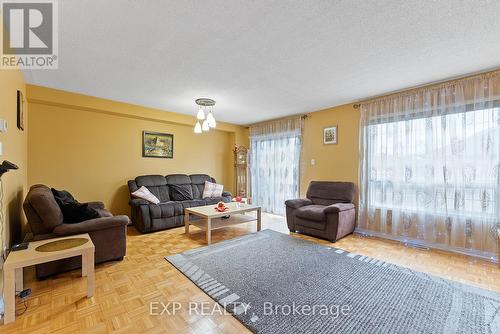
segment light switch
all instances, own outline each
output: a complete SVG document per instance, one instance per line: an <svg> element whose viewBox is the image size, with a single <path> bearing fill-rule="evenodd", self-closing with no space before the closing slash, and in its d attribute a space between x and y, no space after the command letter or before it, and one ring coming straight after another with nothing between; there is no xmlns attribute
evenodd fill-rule
<svg viewBox="0 0 500 334"><path fill-rule="evenodd" d="M310 163L313 167L316 163L316 160L315 159L311 159Z"/></svg>
<svg viewBox="0 0 500 334"><path fill-rule="evenodd" d="M0 156L4 155L3 154L3 144L4 143L0 142Z"/></svg>

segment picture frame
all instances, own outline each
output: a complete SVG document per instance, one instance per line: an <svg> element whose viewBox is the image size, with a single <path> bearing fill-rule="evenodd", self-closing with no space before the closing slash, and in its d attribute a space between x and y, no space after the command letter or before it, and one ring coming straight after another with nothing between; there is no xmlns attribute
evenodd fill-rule
<svg viewBox="0 0 500 334"><path fill-rule="evenodd" d="M24 131L24 97L21 90L17 90L17 128L22 131Z"/></svg>
<svg viewBox="0 0 500 334"><path fill-rule="evenodd" d="M337 144L338 140L338 132L337 125L333 125L335 126L325 127L323 130L323 144L328 145L333 144Z"/></svg>
<svg viewBox="0 0 500 334"><path fill-rule="evenodd" d="M143 131L142 142L142 156L150 158L158 158L173 159L173 149L174 139L172 134L147 131Z"/></svg>

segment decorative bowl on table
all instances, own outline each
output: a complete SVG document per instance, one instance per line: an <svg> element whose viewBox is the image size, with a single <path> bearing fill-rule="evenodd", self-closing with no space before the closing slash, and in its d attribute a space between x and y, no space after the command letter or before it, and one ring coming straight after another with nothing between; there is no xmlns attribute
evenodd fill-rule
<svg viewBox="0 0 500 334"><path fill-rule="evenodd" d="M220 201L222 202L218 202L216 207L215 208L216 211L220 212L224 212L228 210L229 210L229 208L225 206L224 202Z"/></svg>

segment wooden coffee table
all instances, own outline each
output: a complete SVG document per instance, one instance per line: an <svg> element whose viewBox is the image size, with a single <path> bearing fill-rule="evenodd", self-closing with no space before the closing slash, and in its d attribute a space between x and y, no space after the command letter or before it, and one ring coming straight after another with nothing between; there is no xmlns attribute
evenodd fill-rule
<svg viewBox="0 0 500 334"><path fill-rule="evenodd" d="M189 226L193 225L207 232L206 235L207 244L211 244L211 232L212 230L253 221L257 221L257 231L261 231L261 206L232 202L224 204L230 209L224 212L219 212L215 210L216 204L204 206L188 208L185 209L184 221L186 234L189 234ZM255 211L257 212L257 216L246 215L245 213ZM190 220L191 214L202 219ZM229 216L231 218L223 219L224 216Z"/></svg>
<svg viewBox="0 0 500 334"><path fill-rule="evenodd" d="M29 266L67 258L77 256L82 256L82 276L87 276L87 297L92 297L94 292L94 256L95 248L93 243L88 234L81 234L60 238L49 239L40 241L30 242L28 248L24 250L10 252L4 264L4 281L5 287L4 292L5 300L4 325L15 320L15 299L16 291L23 291L23 268ZM88 239L86 241L80 239ZM61 249L65 247L71 248Z"/></svg>

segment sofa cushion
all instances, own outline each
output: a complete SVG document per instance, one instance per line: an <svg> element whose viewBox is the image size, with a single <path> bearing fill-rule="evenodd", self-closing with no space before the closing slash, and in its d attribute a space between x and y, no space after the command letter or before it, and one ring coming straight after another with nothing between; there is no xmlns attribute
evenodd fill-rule
<svg viewBox="0 0 500 334"><path fill-rule="evenodd" d="M177 216L184 215L184 208L182 204L182 202L171 202L174 206L174 216Z"/></svg>
<svg viewBox="0 0 500 334"><path fill-rule="evenodd" d="M200 199L196 200L191 200L179 202L180 203L182 204L183 208L183 209L193 207L202 206L206 205L204 200L199 200Z"/></svg>
<svg viewBox="0 0 500 334"><path fill-rule="evenodd" d="M190 185L170 185L170 188L171 192L170 197L175 201L180 201L193 200L193 196L192 189Z"/></svg>
<svg viewBox="0 0 500 334"><path fill-rule="evenodd" d="M191 180L189 176L184 174L171 174L166 176L166 180L168 185L175 184L180 185L187 184L191 185Z"/></svg>
<svg viewBox="0 0 500 334"><path fill-rule="evenodd" d="M169 187L168 187L166 178L161 175L143 175L145 176L140 176L135 179L137 187L139 188L143 186L147 188L150 192L162 202L166 202L170 201L169 191Z"/></svg>
<svg viewBox="0 0 500 334"><path fill-rule="evenodd" d="M149 204L150 214L150 215L152 219L173 217L175 214L175 206L176 206L174 202L166 202L164 203L160 203L156 205L154 204Z"/></svg>
<svg viewBox="0 0 500 334"><path fill-rule="evenodd" d="M142 176L137 176L135 180L138 186L138 187L145 186L147 187L152 186L158 186L167 185L167 181L165 177L161 175L144 175Z"/></svg>
<svg viewBox="0 0 500 334"><path fill-rule="evenodd" d="M296 217L295 220L295 226L297 231L305 233L310 233L314 230L319 231L324 231L326 228L326 221L318 221Z"/></svg>
<svg viewBox="0 0 500 334"><path fill-rule="evenodd" d="M193 191L193 198L196 199L202 199L202 195L204 190L205 184L206 181L215 183L216 181L208 175L204 174L193 174L189 176L191 180L191 183Z"/></svg>
<svg viewBox="0 0 500 334"><path fill-rule="evenodd" d="M166 176L166 180L170 188L170 192L171 200L178 201L193 199L193 191L191 185L191 181L190 177L184 174L171 174ZM176 198L173 197L174 193L176 194ZM173 190L174 187L177 190ZM181 192L181 194L178 193Z"/></svg>
<svg viewBox="0 0 500 334"><path fill-rule="evenodd" d="M211 198L204 198L203 200L205 201L205 205L214 205L221 201L226 203L232 201L227 197L215 197Z"/></svg>
<svg viewBox="0 0 500 334"><path fill-rule="evenodd" d="M326 206L320 205L307 205L309 206L304 206L297 209L296 208L295 214L296 216L301 218L306 219L317 221L323 221L326 219L324 211L325 207Z"/></svg>

